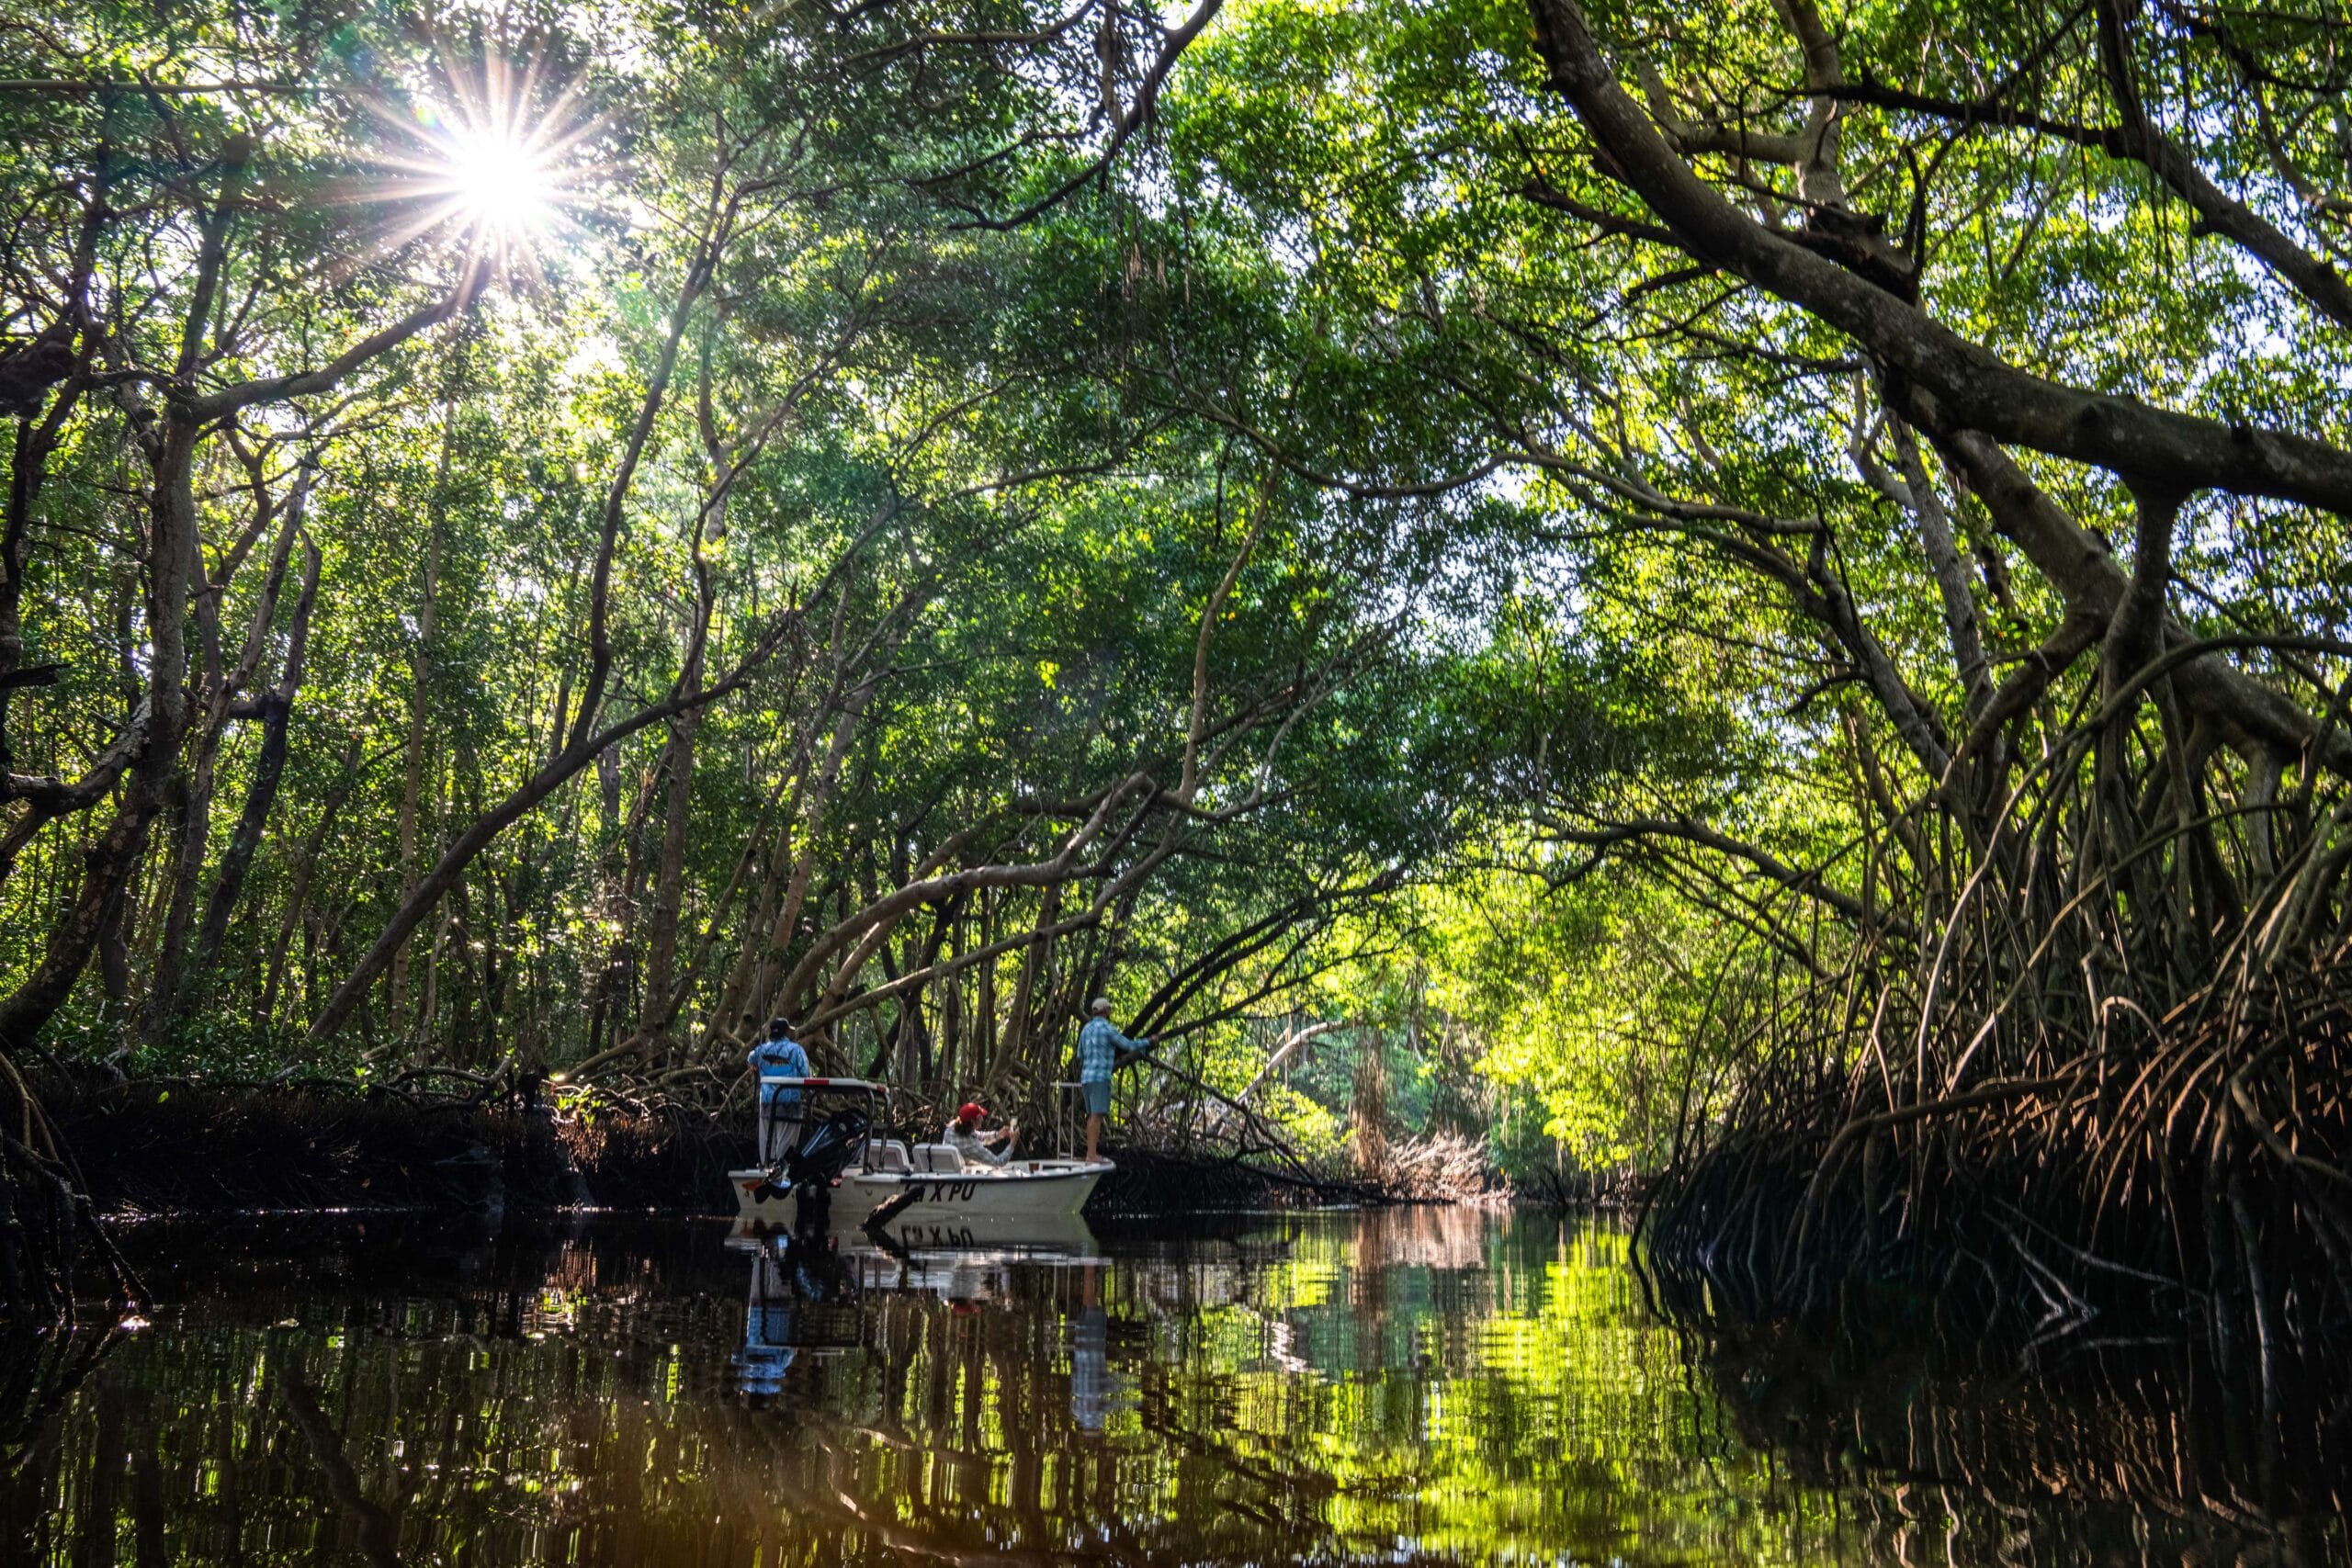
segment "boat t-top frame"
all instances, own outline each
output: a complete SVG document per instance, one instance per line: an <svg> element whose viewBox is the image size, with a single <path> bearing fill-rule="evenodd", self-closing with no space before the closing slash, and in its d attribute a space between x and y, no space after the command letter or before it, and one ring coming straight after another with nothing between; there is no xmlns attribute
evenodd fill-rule
<svg viewBox="0 0 2352 1568"><path fill-rule="evenodd" d="M862 1168L867 1157L866 1148L874 1137L887 1136L894 1124L893 1089L886 1085L860 1078L832 1077L763 1077L758 1079L760 1093L758 1108L763 1132L768 1120L767 1091L771 1089L793 1089L803 1092L803 1122L808 1102L820 1096L863 1097L869 1108L869 1134L850 1163ZM798 1142L805 1144L808 1134L805 1128Z"/></svg>

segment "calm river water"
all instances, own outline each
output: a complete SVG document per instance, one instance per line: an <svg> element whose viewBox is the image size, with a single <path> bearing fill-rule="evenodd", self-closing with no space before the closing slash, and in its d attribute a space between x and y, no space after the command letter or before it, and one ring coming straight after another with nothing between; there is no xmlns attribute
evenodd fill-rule
<svg viewBox="0 0 2352 1568"><path fill-rule="evenodd" d="M1620 1229L1583 1219L1426 1210L1182 1221L1080 1232L1040 1247L796 1257L733 1242L720 1224L591 1220L560 1232L471 1238L461 1228L394 1220L141 1228L130 1239L168 1305L89 1361L87 1338L0 1364L0 1564L626 1564L1038 1563L2304 1562L2342 1561L2341 1501L2196 1437L2194 1370L2164 1347L2093 1345L1985 1368L1898 1348L1703 1337L1650 1312Z"/></svg>

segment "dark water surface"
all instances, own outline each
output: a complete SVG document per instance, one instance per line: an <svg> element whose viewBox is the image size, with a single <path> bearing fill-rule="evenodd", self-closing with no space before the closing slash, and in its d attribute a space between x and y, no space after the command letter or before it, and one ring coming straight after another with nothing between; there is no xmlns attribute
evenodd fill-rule
<svg viewBox="0 0 2352 1568"><path fill-rule="evenodd" d="M2345 1560L2328 1483L2245 1465L2197 1435L2194 1371L2164 1347L2083 1347L2060 1362L1995 1373L1886 1349L1749 1339L1734 1349L1652 1314L1619 1229L1591 1220L1426 1210L1170 1222L1080 1233L1053 1248L795 1257L739 1246L714 1224L588 1221L560 1232L477 1237L446 1224L389 1220L141 1229L130 1238L165 1306L84 1369L87 1339L12 1358L0 1473L0 1564L830 1564L839 1562L2321 1562Z"/></svg>

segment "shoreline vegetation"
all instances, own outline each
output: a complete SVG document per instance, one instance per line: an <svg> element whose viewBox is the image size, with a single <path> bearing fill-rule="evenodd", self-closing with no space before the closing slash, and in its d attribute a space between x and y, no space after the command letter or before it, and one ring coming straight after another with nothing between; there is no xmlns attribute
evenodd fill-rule
<svg viewBox="0 0 2352 1568"><path fill-rule="evenodd" d="M726 1173L751 1158L752 1115L717 1115L688 1106L566 1111L514 1095L489 1100L399 1090L368 1093L340 1084L222 1085L190 1079L111 1082L90 1077L40 1085L46 1113L61 1142L77 1150L83 1190L99 1224L261 1212L284 1216L367 1211L437 1214L495 1230L510 1217L577 1211L732 1216ZM1297 1206L1476 1201L1509 1196L1487 1190L1481 1169L1455 1170L1458 1151L1434 1173L1410 1165L1387 1180L1198 1152L1122 1148L1112 1146L1120 1169L1099 1189L1089 1213L1128 1216Z"/></svg>

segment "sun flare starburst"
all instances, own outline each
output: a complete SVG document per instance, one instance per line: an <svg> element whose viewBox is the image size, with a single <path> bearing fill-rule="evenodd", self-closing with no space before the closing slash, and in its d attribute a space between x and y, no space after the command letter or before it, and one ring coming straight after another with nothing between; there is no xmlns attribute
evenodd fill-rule
<svg viewBox="0 0 2352 1568"><path fill-rule="evenodd" d="M526 237L550 228L560 216L557 202L560 192L557 172L542 149L507 130L492 130L487 132L466 130L452 136L447 172L448 196L454 217L470 228Z"/></svg>
<svg viewBox="0 0 2352 1568"><path fill-rule="evenodd" d="M437 89L369 106L387 144L365 176L350 183L344 199L374 207L384 214L371 248L380 255L428 236L439 235L460 246L469 265L526 287L543 280L554 246L579 231L576 215L584 205L595 167L582 154L600 125L582 112L576 87L546 90L536 66L518 69L492 58L473 80L453 72Z"/></svg>

